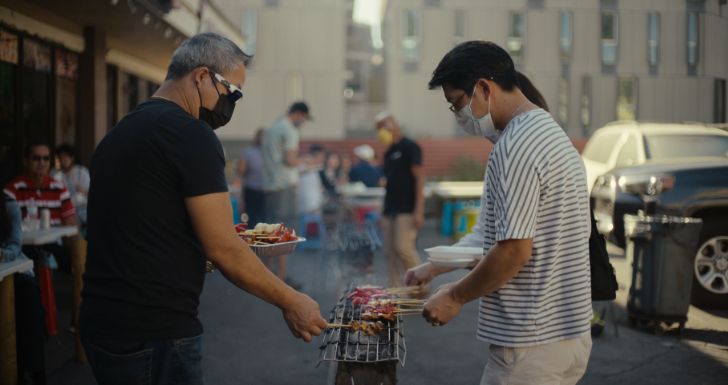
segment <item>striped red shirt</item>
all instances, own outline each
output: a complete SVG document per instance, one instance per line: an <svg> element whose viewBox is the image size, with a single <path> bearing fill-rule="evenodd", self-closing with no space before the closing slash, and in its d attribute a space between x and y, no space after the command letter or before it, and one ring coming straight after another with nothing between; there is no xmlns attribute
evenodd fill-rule
<svg viewBox="0 0 728 385"><path fill-rule="evenodd" d="M69 193L64 184L49 177L45 176L40 187L35 187L30 177L25 175L21 175L8 183L5 187L4 192L15 199L18 203L21 209L22 217L26 218L28 206L34 203L40 213L41 210L46 208L50 210L51 218L51 226L57 226L62 225L62 219L75 216L75 210L71 201Z"/></svg>

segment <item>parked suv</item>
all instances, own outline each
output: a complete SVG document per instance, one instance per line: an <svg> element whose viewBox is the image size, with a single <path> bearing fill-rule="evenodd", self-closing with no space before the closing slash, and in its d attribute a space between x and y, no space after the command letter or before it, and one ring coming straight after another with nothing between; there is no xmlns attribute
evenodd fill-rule
<svg viewBox="0 0 728 385"><path fill-rule="evenodd" d="M642 164L651 160L685 158L709 156L725 156L728 151L728 132L720 129L699 124L659 123L653 123L629 121L617 121L609 124L595 131L587 143L582 155L586 167L588 184L590 191L597 177L616 167L623 167Z"/></svg>
<svg viewBox="0 0 728 385"><path fill-rule="evenodd" d="M695 253L692 304L718 308L728 308L728 157L707 157L652 160L641 165L615 169L597 178L591 193L595 215L600 233L606 234L608 239L621 247L625 245L623 214L634 214L645 207L645 200L649 203L648 212L653 213L702 218L703 222L699 243ZM726 143L724 151L728 151L728 141Z"/></svg>

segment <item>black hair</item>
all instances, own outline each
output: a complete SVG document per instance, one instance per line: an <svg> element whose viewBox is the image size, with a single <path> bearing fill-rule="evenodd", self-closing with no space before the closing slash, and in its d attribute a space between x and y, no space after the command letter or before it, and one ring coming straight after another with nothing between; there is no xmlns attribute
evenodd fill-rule
<svg viewBox="0 0 728 385"><path fill-rule="evenodd" d="M445 85L464 90L468 95L472 93L476 81L482 77L493 81L506 91L512 91L517 85L518 79L514 64L509 54L501 47L491 41L469 41L457 45L443 57L433 72L432 77L428 84L429 88L433 89Z"/></svg>
<svg viewBox="0 0 728 385"><path fill-rule="evenodd" d="M29 158L31 156L33 148L40 146L44 146L48 148L50 153L51 159L53 156L53 148L47 141L35 139L30 141L29 141L25 148L24 149L24 154L25 158Z"/></svg>
<svg viewBox="0 0 728 385"><path fill-rule="evenodd" d="M311 155L318 154L324 152L324 148L321 145L317 144L312 144L309 148L309 154L313 154Z"/></svg>
<svg viewBox="0 0 728 385"><path fill-rule="evenodd" d="M529 78L519 71L517 71L517 86L530 102L545 110L545 111L549 111L547 103L545 99L538 89L532 83Z"/></svg>
<svg viewBox="0 0 728 385"><path fill-rule="evenodd" d="M11 198L4 193L0 191L0 243L6 242L10 236L12 228L12 224L10 220L9 214L7 210L6 202Z"/></svg>
<svg viewBox="0 0 728 385"><path fill-rule="evenodd" d="M69 144L65 143L56 147L55 151L56 155L60 155L65 154L71 157L75 157L75 148Z"/></svg>

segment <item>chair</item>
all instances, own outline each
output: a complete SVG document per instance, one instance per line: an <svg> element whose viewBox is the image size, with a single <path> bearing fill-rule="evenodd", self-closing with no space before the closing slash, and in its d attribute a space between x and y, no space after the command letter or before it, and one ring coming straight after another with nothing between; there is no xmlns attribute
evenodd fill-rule
<svg viewBox="0 0 728 385"><path fill-rule="evenodd" d="M306 214L302 216L300 226L301 232L300 236L306 238L306 242L303 243L302 248L308 250L322 250L325 244L326 236L326 229L321 214L316 213L314 214Z"/></svg>

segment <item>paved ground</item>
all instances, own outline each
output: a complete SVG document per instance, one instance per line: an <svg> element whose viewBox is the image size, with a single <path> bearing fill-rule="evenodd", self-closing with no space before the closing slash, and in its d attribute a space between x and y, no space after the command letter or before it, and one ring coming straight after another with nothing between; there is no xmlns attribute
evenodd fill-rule
<svg viewBox="0 0 728 385"><path fill-rule="evenodd" d="M201 301L200 316L205 327L203 366L208 384L329 384L333 366L323 363L318 368L318 339L309 344L291 338L278 310L237 289L216 272L208 277ZM728 312L708 312L691 307L685 332L681 335L669 330L660 334L636 330L627 326L624 308L629 282L627 265L620 250L614 249L612 255L621 288L614 307L620 338L615 337L614 322L609 322L604 335L595 340L588 371L581 384L728 384ZM487 347L474 339L476 306L471 302L455 320L445 327L437 328L428 325L419 317L407 317L405 328L407 347L406 366L398 369L400 384L478 384ZM384 283L383 257L375 253L372 267L367 268L364 260L347 255L325 254L314 252L300 252L290 258L290 274L304 284L303 290L320 302L325 315L343 289L349 282ZM89 368L70 359L73 347L69 333L61 331L61 336L48 341L48 367L51 384L94 384ZM431 222L419 238L420 249L449 242L435 233L435 223ZM59 298L69 295L67 281L59 276ZM435 285L460 277L458 272L437 279ZM58 316L63 326L69 318L63 311ZM68 308L63 300L58 306Z"/></svg>

